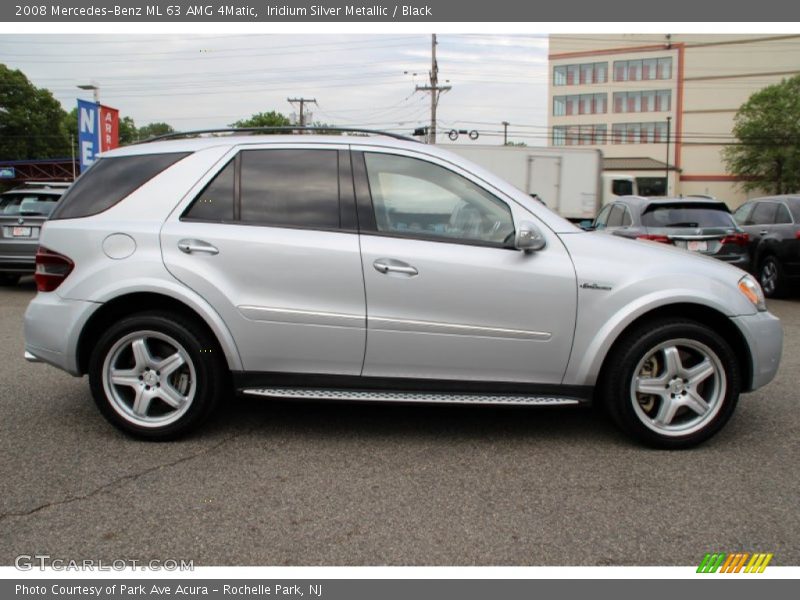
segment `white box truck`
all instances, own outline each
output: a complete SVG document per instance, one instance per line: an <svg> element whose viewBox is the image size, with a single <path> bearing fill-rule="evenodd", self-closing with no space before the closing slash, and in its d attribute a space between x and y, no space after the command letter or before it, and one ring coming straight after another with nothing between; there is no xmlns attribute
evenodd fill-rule
<svg viewBox="0 0 800 600"><path fill-rule="evenodd" d="M602 153L599 149L580 148L473 145L465 144L442 144L441 147L460 155L506 180L530 195L536 195L552 210L571 221L580 221L595 218L601 207L618 196L636 194L635 177L626 174L602 173Z"/></svg>

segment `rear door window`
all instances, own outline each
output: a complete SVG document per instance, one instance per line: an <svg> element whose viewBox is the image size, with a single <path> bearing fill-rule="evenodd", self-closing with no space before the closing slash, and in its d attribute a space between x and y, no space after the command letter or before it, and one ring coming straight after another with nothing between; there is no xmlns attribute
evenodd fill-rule
<svg viewBox="0 0 800 600"><path fill-rule="evenodd" d="M100 159L70 187L51 215L51 219L61 219L80 218L100 213L112 207L157 175L190 153L173 153L149 154L104 158Z"/></svg>
<svg viewBox="0 0 800 600"><path fill-rule="evenodd" d="M323 229L338 229L340 225L339 192L339 152L334 150L297 149L281 150L249 150L241 152L241 221L246 224Z"/></svg>
<svg viewBox="0 0 800 600"><path fill-rule="evenodd" d="M775 223L777 204L772 202L759 202L756 206L749 220L749 224L756 225L769 225Z"/></svg>
<svg viewBox="0 0 800 600"><path fill-rule="evenodd" d="M612 209L609 216L607 226L609 228L622 226L625 212L624 206L617 204L615 204Z"/></svg>

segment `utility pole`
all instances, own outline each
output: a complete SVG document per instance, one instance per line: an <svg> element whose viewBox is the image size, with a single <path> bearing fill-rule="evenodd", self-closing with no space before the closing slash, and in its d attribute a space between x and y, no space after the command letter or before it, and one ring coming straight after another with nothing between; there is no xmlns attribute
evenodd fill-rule
<svg viewBox="0 0 800 600"><path fill-rule="evenodd" d="M436 140L436 112L440 93L451 89L450 85L442 86L438 86L438 64L436 58L436 49L437 43L436 38L436 34L432 34L431 45L432 58L431 59L431 69L429 73L430 84L426 86L416 86L416 91L423 91L430 92L431 96L431 121L429 133L428 143L435 144Z"/></svg>
<svg viewBox="0 0 800 600"><path fill-rule="evenodd" d="M292 104L299 103L299 127L305 127L305 114L304 110L305 104L311 104L309 103L317 104L316 99L312 98L308 99L308 98L299 97L301 98L287 98L287 101Z"/></svg>
<svg viewBox="0 0 800 600"><path fill-rule="evenodd" d="M665 180L665 195L669 197L669 174L670 152L671 119L671 116L666 116L666 157Z"/></svg>
<svg viewBox="0 0 800 600"><path fill-rule="evenodd" d="M502 121L502 124L504 128L504 142L503 146L508 145L508 136L507 138L508 126L511 124L507 121Z"/></svg>

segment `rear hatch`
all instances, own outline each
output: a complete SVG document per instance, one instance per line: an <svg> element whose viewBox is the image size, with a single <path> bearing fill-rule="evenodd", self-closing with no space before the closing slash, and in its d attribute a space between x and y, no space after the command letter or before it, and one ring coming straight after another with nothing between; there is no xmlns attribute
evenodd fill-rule
<svg viewBox="0 0 800 600"><path fill-rule="evenodd" d="M61 196L60 192L33 190L13 190L0 195L0 262L8 263L33 261L42 226L53 210Z"/></svg>
<svg viewBox="0 0 800 600"><path fill-rule="evenodd" d="M693 200L668 202L654 202L647 206L642 214L642 222L649 236L664 237L675 246L708 255L731 254L741 254L746 252L746 240L742 229L735 223L725 203L714 201L709 202Z"/></svg>

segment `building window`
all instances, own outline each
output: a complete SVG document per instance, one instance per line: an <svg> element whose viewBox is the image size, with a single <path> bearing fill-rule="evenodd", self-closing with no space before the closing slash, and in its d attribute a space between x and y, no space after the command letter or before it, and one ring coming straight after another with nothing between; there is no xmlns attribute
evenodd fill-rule
<svg viewBox="0 0 800 600"><path fill-rule="evenodd" d="M555 66L553 70L553 86L578 85L585 85L601 83L606 83L608 79L608 62L602 62L600 63L589 63Z"/></svg>
<svg viewBox="0 0 800 600"><path fill-rule="evenodd" d="M647 90L649 91L623 92L615 92L613 97L614 107L614 112L618 113L635 112L663 112L671 110L671 90Z"/></svg>
<svg viewBox="0 0 800 600"><path fill-rule="evenodd" d="M553 146L562 146L566 144L566 127L562 126L553 126L552 141Z"/></svg>
<svg viewBox="0 0 800 600"><path fill-rule="evenodd" d="M617 144L637 144L660 143L666 141L666 122L656 121L658 122L632 123L613 124L612 129L612 143Z"/></svg>
<svg viewBox="0 0 800 600"><path fill-rule="evenodd" d="M614 61L614 81L620 81L664 80L672 78L672 57L664 57L662 58L646 59L642 60Z"/></svg>
<svg viewBox="0 0 800 600"><path fill-rule="evenodd" d="M603 114L607 112L607 94L589 94L562 96L554 96L553 101L553 116L559 116L585 114Z"/></svg>
<svg viewBox="0 0 800 600"><path fill-rule="evenodd" d="M607 133L607 125L603 124L592 125L554 126L552 130L552 145L557 146L588 145L600 145L606 143Z"/></svg>

